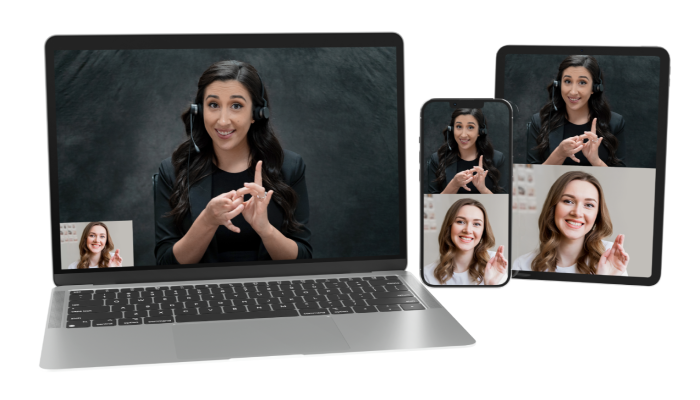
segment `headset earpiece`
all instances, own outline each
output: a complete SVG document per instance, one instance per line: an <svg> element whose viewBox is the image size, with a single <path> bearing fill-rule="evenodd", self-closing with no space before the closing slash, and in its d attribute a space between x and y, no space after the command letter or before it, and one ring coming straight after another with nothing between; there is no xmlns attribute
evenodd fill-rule
<svg viewBox="0 0 700 400"><path fill-rule="evenodd" d="M598 81L599 83L594 84L593 89L594 93L602 93L604 90L604 86L602 80L602 72L599 68L599 76Z"/></svg>
<svg viewBox="0 0 700 400"><path fill-rule="evenodd" d="M485 127L480 127L479 130L479 135L482 136L486 136L487 134L487 128Z"/></svg>
<svg viewBox="0 0 700 400"><path fill-rule="evenodd" d="M269 110L267 106L267 102L265 98L265 87L258 72L258 76L262 87L262 91L261 96L263 100L263 107L255 107L253 113L253 120L265 120L269 119Z"/></svg>

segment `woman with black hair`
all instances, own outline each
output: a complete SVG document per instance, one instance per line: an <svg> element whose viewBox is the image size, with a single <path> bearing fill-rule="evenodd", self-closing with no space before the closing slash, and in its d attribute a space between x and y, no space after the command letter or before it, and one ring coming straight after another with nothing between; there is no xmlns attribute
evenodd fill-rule
<svg viewBox="0 0 700 400"><path fill-rule="evenodd" d="M182 116L188 137L177 147L172 156L161 163L156 188L156 257L158 265L169 265L234 261L281 260L311 258L310 232L308 228L309 208L305 180L305 166L300 156L282 148L268 120L268 99L260 76L252 65L238 61L221 61L210 66L199 79L195 103Z"/></svg>
<svg viewBox="0 0 700 400"><path fill-rule="evenodd" d="M560 64L557 78L546 87L551 99L538 113L534 114L527 128L527 164L602 166L624 166L625 152L624 130L625 122L622 116L611 111L604 94L604 76L595 58L587 55L573 55L568 57Z"/></svg>
<svg viewBox="0 0 700 400"><path fill-rule="evenodd" d="M502 153L494 149L486 134L487 122L481 109L473 108L456 109L452 114L450 124L442 131L446 141L431 157L428 162L428 194L436 194L477 193L481 194L504 193L509 182L501 182L501 174L499 170L505 164L505 158Z"/></svg>

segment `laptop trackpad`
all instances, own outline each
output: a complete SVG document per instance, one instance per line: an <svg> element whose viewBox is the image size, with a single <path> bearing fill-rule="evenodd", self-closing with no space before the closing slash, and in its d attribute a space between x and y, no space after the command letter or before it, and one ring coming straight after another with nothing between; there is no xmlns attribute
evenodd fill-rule
<svg viewBox="0 0 700 400"><path fill-rule="evenodd" d="M350 349L332 318L320 316L296 317L196 323L174 324L173 329L177 357L181 360L222 359L257 356L342 352Z"/></svg>

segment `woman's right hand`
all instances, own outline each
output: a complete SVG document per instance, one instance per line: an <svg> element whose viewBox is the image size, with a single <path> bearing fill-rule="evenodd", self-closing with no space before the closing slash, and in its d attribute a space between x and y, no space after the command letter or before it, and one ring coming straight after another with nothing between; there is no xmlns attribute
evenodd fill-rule
<svg viewBox="0 0 700 400"><path fill-rule="evenodd" d="M208 225L216 227L222 225L234 232L240 233L240 229L232 224L231 220L243 211L244 207L243 202L243 196L238 196L235 190L234 190L215 197L209 201L203 213L205 215L205 219Z"/></svg>
<svg viewBox="0 0 700 400"><path fill-rule="evenodd" d="M575 157L575 154L581 151L584 147L583 138L579 136L573 136L562 141L557 147L554 151L554 153L557 153L558 157L562 159L571 158L574 162L580 163L579 159Z"/></svg>

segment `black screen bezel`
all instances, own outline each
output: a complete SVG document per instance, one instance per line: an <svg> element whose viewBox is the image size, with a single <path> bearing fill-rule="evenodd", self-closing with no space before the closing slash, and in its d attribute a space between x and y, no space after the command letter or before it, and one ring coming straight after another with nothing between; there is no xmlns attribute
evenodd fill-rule
<svg viewBox="0 0 700 400"><path fill-rule="evenodd" d="M403 41L397 33L333 33L329 34L264 34L190 35L116 35L94 36L54 36L48 39L45 45L45 66L46 70L49 165L53 275L55 285L108 284L187 280L203 280L324 274L360 273L382 270L405 270L407 266L407 238L405 140L405 119ZM253 265L226 266L226 263L210 264L193 264L186 266L145 266L138 269L122 269L118 271L98 269L71 271L61 269L58 197L58 185L55 76L54 65L54 52L61 50L173 49L278 48L309 48L314 47L392 47L396 49L397 106L399 182L400 254L393 256L329 259L308 261L304 260L257 262Z"/></svg>
<svg viewBox="0 0 700 400"><path fill-rule="evenodd" d="M655 189L654 216L654 232L653 243L663 243L663 220L665 185L667 139L668 107L670 76L670 56L664 48L658 47L606 47L584 46L528 46L511 45L500 48L497 54L496 69L496 97L503 98L505 87L505 64L506 56L510 54L531 54L535 55L566 54L581 54L623 56L641 56L660 57L658 126ZM513 278L560 281L652 286L660 280L661 274L662 245L653 247L652 254L652 275L647 277L612 276L523 271L513 271Z"/></svg>
<svg viewBox="0 0 700 400"><path fill-rule="evenodd" d="M422 282L429 287L439 288L497 288L502 287L510 281L512 273L512 263L511 259L512 255L512 219L513 215L510 211L512 207L512 189L508 194L508 233L509 237L508 246L508 276L505 282L499 285L434 285L426 281L424 277L424 238L423 215L424 200L423 185L422 181L425 175L424 154L423 138L425 134L422 122L424 109L427 105L434 102L449 102L451 108L483 108L485 102L501 103L505 104L509 111L509 156L508 160L511 171L513 170L513 111L511 105L507 101L499 99L487 99L483 98L467 99L432 99L428 101L422 106L421 111L420 148L419 154L420 172L420 207L419 211L420 231L420 273Z"/></svg>

